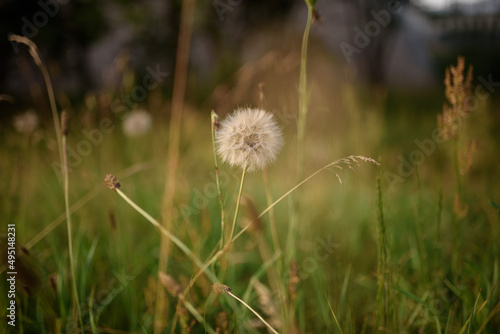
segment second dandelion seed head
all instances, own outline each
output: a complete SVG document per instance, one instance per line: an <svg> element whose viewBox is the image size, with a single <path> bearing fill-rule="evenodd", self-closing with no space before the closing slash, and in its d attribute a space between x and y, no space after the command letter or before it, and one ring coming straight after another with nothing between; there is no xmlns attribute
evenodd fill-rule
<svg viewBox="0 0 500 334"><path fill-rule="evenodd" d="M242 168L246 166L248 171L255 171L263 168L275 160L277 154L283 146L283 138L281 130L272 114L261 109L242 108L237 110L220 123L220 127L216 135L217 151L222 160L232 166L238 166Z"/></svg>

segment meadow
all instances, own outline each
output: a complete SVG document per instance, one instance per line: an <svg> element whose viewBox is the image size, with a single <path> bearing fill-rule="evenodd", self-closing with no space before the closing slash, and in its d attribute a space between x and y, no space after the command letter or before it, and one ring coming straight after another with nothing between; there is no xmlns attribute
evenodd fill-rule
<svg viewBox="0 0 500 334"><path fill-rule="evenodd" d="M293 71L277 76L236 80L232 97L238 98L240 90L251 90L253 98L216 109L198 107L185 98L187 63L177 63L172 100L163 98L161 91L152 89L138 106L130 109L121 98L144 81L125 70L121 86L113 91L90 92L77 104L45 86L54 118L29 132L2 125L0 140L1 164L2 270L0 305L8 321L1 323L1 333L393 333L498 333L500 329L499 257L500 239L499 99L469 69L468 59L458 58L447 67L446 81L439 92L411 96L371 90L352 81L330 82L317 77L325 65L319 57L307 67L308 34L314 6L308 2L309 18ZM274 162L254 171L223 163L216 138L234 108L241 107L262 108L272 113L284 143ZM126 118L136 114L136 109L147 109L151 118L134 137L123 128ZM37 48L28 40L18 39L22 45L45 76L43 61L36 58ZM293 79L295 90L280 96L276 86ZM10 293L12 271L16 271L14 298ZM181 36L178 55L188 52ZM7 232L15 226L15 242ZM15 313L8 311L15 300Z"/></svg>

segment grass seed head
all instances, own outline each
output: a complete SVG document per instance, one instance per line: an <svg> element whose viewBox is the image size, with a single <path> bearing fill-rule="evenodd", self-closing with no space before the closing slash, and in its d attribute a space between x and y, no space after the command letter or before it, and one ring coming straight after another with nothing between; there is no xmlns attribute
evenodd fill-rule
<svg viewBox="0 0 500 334"><path fill-rule="evenodd" d="M242 108L237 110L221 122L219 130L216 135L217 151L223 161L233 166L238 166L242 168L246 166L248 171L255 171L263 168L275 160L277 154L283 146L283 138L281 130L272 114L261 109Z"/></svg>
<svg viewBox="0 0 500 334"><path fill-rule="evenodd" d="M446 140L456 137L460 131L461 125L464 119L468 118L472 110L469 104L469 100L472 95L472 87L471 89L473 70L471 65L465 73L465 61L464 57L458 57L457 64L446 69L444 82L445 84L445 94L449 104L444 104L442 114L438 114L438 125L443 135Z"/></svg>
<svg viewBox="0 0 500 334"><path fill-rule="evenodd" d="M104 180L107 186L112 190L116 191L117 188L118 190L121 186L117 179L114 175L110 174L107 174Z"/></svg>
<svg viewBox="0 0 500 334"><path fill-rule="evenodd" d="M212 287L213 291L218 294L223 295L229 293L227 292L231 292L231 288L223 284L217 282L212 285Z"/></svg>

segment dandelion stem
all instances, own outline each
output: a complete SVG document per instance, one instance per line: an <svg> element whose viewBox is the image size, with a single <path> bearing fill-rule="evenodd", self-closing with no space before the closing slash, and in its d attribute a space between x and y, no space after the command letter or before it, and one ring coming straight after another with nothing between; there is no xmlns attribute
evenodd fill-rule
<svg viewBox="0 0 500 334"><path fill-rule="evenodd" d="M67 228L70 266L72 281L73 291L79 319L80 325L83 331L83 324L80 307L76 282L74 260L72 248L72 234L71 213L69 205L69 186L68 167L67 163L66 142L66 135L62 135L62 151L64 171L64 187L65 205Z"/></svg>
<svg viewBox="0 0 500 334"><path fill-rule="evenodd" d="M231 292L227 290L227 294L231 296L235 299L241 303L246 307L260 319L269 329L272 333L279 334L271 325L264 320L262 316L260 316L257 312L241 299L239 298Z"/></svg>
<svg viewBox="0 0 500 334"><path fill-rule="evenodd" d="M246 164L243 169L240 186L237 200L236 205L235 213L231 231L230 236L228 240L231 241L233 237L237 220L239 212L239 208L241 200L242 191L244 183L246 172L248 167Z"/></svg>

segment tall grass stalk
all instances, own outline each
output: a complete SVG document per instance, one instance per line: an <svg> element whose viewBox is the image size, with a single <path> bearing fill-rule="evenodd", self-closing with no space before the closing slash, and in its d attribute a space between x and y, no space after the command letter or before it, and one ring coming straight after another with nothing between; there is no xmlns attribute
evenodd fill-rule
<svg viewBox="0 0 500 334"><path fill-rule="evenodd" d="M388 244L384 219L383 210L382 194L380 176L378 176L377 179L377 241L378 245L377 260L377 277L378 275L377 284L377 328L384 327L386 326L388 301L387 291L388 267L387 268L388 260Z"/></svg>
<svg viewBox="0 0 500 334"><path fill-rule="evenodd" d="M441 258L441 227L442 223L443 201L443 190L444 189L440 188L438 196L437 214L436 219L436 235L435 250L434 248L435 254L434 256L435 264L436 269L439 265Z"/></svg>
<svg viewBox="0 0 500 334"><path fill-rule="evenodd" d="M309 102L309 93L307 89L307 56L309 35L312 23L313 17L315 0L305 0L307 7L307 20L302 40L299 81L299 115L297 125L298 150L297 155L297 179L302 179L304 170L304 161L305 133Z"/></svg>
<svg viewBox="0 0 500 334"><path fill-rule="evenodd" d="M307 19L305 29L303 35L302 42L299 79L299 113L297 123L297 173L296 178L297 182L303 178L304 170L305 142L305 137L306 123L308 111L309 99L309 93L307 89L307 56L309 35L313 19L314 8L315 0L305 0L307 8ZM290 226L287 237L287 248L285 261L288 262L295 258L296 248L296 240L298 231L299 209L300 199L292 198L292 206L290 221Z"/></svg>
<svg viewBox="0 0 500 334"><path fill-rule="evenodd" d="M417 247L420 257L420 261L421 265L422 275L427 283L430 279L429 258L425 243L425 224L426 220L424 214L424 209L422 193L422 188L420 170L419 166L420 164L420 159L415 168L416 181L417 185L417 202L415 220L415 235L417 242Z"/></svg>
<svg viewBox="0 0 500 334"><path fill-rule="evenodd" d="M276 225L276 221L273 208L271 208L269 212L269 220L270 224L271 236L273 241L273 245L275 253L281 253L281 249L277 230ZM264 186L265 186L267 205L270 206L273 201L272 195L270 189L270 185L268 171L267 167L263 169ZM281 273L282 270L281 261L278 261L278 268Z"/></svg>
<svg viewBox="0 0 500 334"><path fill-rule="evenodd" d="M162 221L164 229L171 230L173 225L174 199L176 188L176 180L177 168L179 157L179 146L182 115L186 85L190 46L196 5L196 0L183 0L182 3L180 24L173 88L172 103L169 133L169 139L167 157L168 158L165 174L165 184L162 209ZM155 315L154 334L160 334L163 330L163 320L167 316L166 311L167 306L166 295L162 288L158 287L157 294ZM169 254L170 250L169 239L162 238L161 242L158 271L163 272L167 272Z"/></svg>
<svg viewBox="0 0 500 334"><path fill-rule="evenodd" d="M221 215L221 228L220 245L220 249L223 249L224 245L225 223L225 217L223 201L223 197L220 184L218 161L215 142L215 135L218 129L219 123L219 118L213 109L211 112L211 132L213 151L215 168L216 182L218 194L219 203Z"/></svg>
<svg viewBox="0 0 500 334"><path fill-rule="evenodd" d="M57 142L60 161L63 161L62 135L61 132L59 116L57 111L57 107L56 103L55 96L49 73L47 69L40 56L40 53L35 43L26 37L12 34L8 36L9 41L14 41L25 45L29 48L29 52L35 63L40 70L42 74L45 83L50 104L54 123L54 127L56 135Z"/></svg>
<svg viewBox="0 0 500 334"><path fill-rule="evenodd" d="M69 257L71 274L72 282L72 287L74 298L74 302L76 305L79 321L82 331L84 330L80 307L76 282L74 257L73 255L72 234L72 230L71 213L69 203L69 178L67 154L67 147L66 142L68 129L66 112L65 114L64 110L61 118L62 138L63 165L64 185L64 191L65 205L67 228L68 239Z"/></svg>
<svg viewBox="0 0 500 334"><path fill-rule="evenodd" d="M460 250L461 246L460 223L460 217L456 206L453 211L453 227L454 239L455 243L454 248L452 259L454 273L457 278L461 274L461 269ZM458 200L459 205L461 205L462 193L461 177L460 172L459 160L458 135L453 138L453 146L452 150L454 171L455 171L455 181L456 185L455 204Z"/></svg>
<svg viewBox="0 0 500 334"><path fill-rule="evenodd" d="M66 120L62 120L63 124L59 118L54 92L49 73L40 56L40 53L35 43L28 38L19 35L11 34L8 38L9 40L26 45L28 47L30 55L41 72L44 80L51 108L58 147L59 159L63 164L64 191L65 201L65 209L67 226L70 266L74 298L74 302L76 305L79 321L82 330L83 332L83 324L80 307L76 283L74 259L73 255L72 246L71 213L69 205L69 183L67 157L66 147L67 127Z"/></svg>

